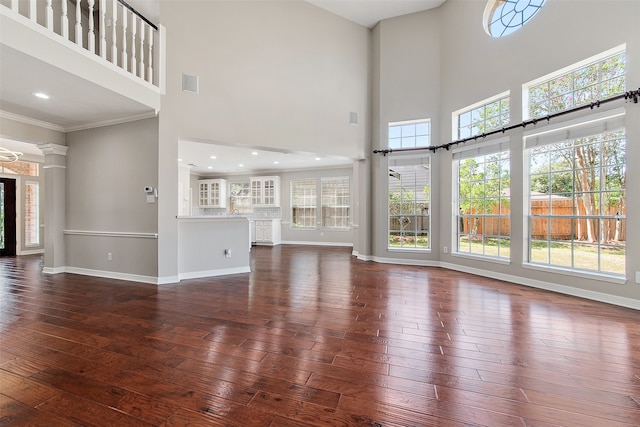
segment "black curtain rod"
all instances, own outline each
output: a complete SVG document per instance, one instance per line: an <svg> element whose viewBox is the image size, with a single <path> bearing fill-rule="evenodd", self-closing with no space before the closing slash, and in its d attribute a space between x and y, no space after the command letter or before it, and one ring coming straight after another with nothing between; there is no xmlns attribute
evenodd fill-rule
<svg viewBox="0 0 640 427"><path fill-rule="evenodd" d="M139 17L156 31L158 30L157 26L150 21L144 16L131 6L123 0L118 0L118 2L135 14L135 15Z"/></svg>
<svg viewBox="0 0 640 427"><path fill-rule="evenodd" d="M629 91L606 99L597 101L567 110L547 115L539 118L526 120L519 124L512 125L474 136L435 146L398 149L394 149L374 150L373 153L386 155L393 152L421 151L428 150L435 153L439 149L446 149L447 151L453 146L471 141L475 141L481 138L485 138L491 135L498 134L521 127L524 128L529 125L534 125L545 120L548 122L553 118L561 116L586 109L593 109L603 104L621 99L630 100L637 104L640 97L640 88L637 90Z"/></svg>

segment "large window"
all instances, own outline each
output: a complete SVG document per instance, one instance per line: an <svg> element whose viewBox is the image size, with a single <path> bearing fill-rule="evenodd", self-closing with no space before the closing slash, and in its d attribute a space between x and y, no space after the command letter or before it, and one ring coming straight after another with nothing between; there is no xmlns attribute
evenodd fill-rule
<svg viewBox="0 0 640 427"><path fill-rule="evenodd" d="M321 179L322 209L322 228L345 229L349 227L350 191L350 181L348 176L343 177L324 177Z"/></svg>
<svg viewBox="0 0 640 427"><path fill-rule="evenodd" d="M388 128L388 147L391 149L413 148L420 147L428 147L430 144L430 137L431 131L430 120L416 120L414 121L409 121L389 123Z"/></svg>
<svg viewBox="0 0 640 427"><path fill-rule="evenodd" d="M388 203L389 235L388 233L389 248L416 249L426 250L430 248L429 230L430 226L430 158L426 156L394 156L389 159L388 182L389 194Z"/></svg>
<svg viewBox="0 0 640 427"><path fill-rule="evenodd" d="M626 208L626 136L624 128L624 110L615 110L592 117L589 121L569 127L560 127L555 131L529 135L525 138L529 163L529 210L528 215L529 263L552 266L575 271L586 271L625 276Z"/></svg>
<svg viewBox="0 0 640 427"><path fill-rule="evenodd" d="M454 153L454 170L457 177L454 198L456 205L454 209L455 215L454 225L457 237L455 252L508 259L510 255L510 157L508 141L504 141Z"/></svg>
<svg viewBox="0 0 640 427"><path fill-rule="evenodd" d="M453 135L457 135L457 139L462 139L471 137L508 126L510 121L510 97L508 92L507 92L453 113L454 123L454 130Z"/></svg>
<svg viewBox="0 0 640 427"><path fill-rule="evenodd" d="M486 32L493 37L504 37L514 32L522 27L541 9L546 0L488 0L484 13L484 27Z"/></svg>
<svg viewBox="0 0 640 427"><path fill-rule="evenodd" d="M40 229L39 206L39 183L35 182L26 182L25 187L25 246L38 246L40 243Z"/></svg>
<svg viewBox="0 0 640 427"><path fill-rule="evenodd" d="M624 93L625 89L626 52L618 48L583 62L560 73L555 73L550 77L525 85L525 103L528 95L528 113L530 118L537 118L562 111Z"/></svg>
<svg viewBox="0 0 640 427"><path fill-rule="evenodd" d="M8 163L0 163L0 173L21 175L26 176L39 176L39 164L34 162L24 161L15 161Z"/></svg>
<svg viewBox="0 0 640 427"><path fill-rule="evenodd" d="M291 199L292 217L291 228L316 228L317 212L317 186L315 178L308 178L304 179L291 180Z"/></svg>

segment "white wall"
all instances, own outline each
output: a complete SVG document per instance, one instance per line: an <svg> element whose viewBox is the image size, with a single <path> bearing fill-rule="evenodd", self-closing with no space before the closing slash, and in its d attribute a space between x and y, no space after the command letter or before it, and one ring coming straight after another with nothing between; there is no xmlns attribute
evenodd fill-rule
<svg viewBox="0 0 640 427"><path fill-rule="evenodd" d="M499 39L490 38L482 29L483 1L448 0L440 9L384 21L374 31L374 42L379 48L379 87L374 87L374 96L379 95L379 105L374 104L373 118L380 120L374 127L374 146L384 147L387 121L417 118L426 114L439 126L434 129L433 143L440 144L451 141L451 112L507 90L511 91L512 123L521 122L521 88L524 83L619 45L627 42L627 72L629 89L640 87L640 31L636 21L640 13L640 1L549 1L527 26L510 36ZM509 266L457 257L440 252L443 246L451 247L452 160L450 152L440 151L433 156L433 253L425 256L426 260L437 260L453 268L487 273L522 283L541 285L585 296L604 296L607 300L624 303L640 299L640 285L635 283L635 272L640 270L640 229L629 226L627 239L627 282L623 285L597 280L523 269L523 233L519 233L524 224L523 193L512 191L512 259ZM628 224L632 225L640 216L640 171L632 166L640 162L640 106L627 103L627 180ZM522 130L510 131L512 159L512 189L523 188L523 163ZM374 171L374 194L382 194L386 181L386 159L381 156L372 159ZM384 204L380 199L374 206L374 230L386 231ZM384 239L374 233L374 256L410 258L401 254L387 254ZM407 46L432 46L433 51L412 55L407 53ZM437 55L431 60L439 65L438 70L424 69L425 53ZM431 44L435 37L439 39L439 56ZM424 91L438 93L436 102ZM401 62L404 67L392 67L393 62ZM401 93L399 101L391 97L395 93ZM415 33L414 27L422 28L422 33ZM420 73L410 71L416 69L425 71ZM414 93L406 89L416 87Z"/></svg>

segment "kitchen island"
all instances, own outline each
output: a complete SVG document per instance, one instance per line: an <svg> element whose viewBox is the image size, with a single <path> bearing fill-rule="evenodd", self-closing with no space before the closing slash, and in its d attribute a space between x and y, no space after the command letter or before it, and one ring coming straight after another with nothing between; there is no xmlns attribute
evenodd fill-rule
<svg viewBox="0 0 640 427"><path fill-rule="evenodd" d="M237 215L212 215L210 216L178 216L178 271L180 280L250 272L250 249L249 220L245 217Z"/></svg>

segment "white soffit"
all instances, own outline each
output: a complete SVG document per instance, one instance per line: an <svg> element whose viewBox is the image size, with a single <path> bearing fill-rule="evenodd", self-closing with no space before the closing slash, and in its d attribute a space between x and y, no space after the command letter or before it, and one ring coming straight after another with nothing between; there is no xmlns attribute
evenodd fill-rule
<svg viewBox="0 0 640 427"><path fill-rule="evenodd" d="M381 20L439 7L446 1L444 0L304 0L309 3L326 10L334 14L369 28L373 27Z"/></svg>

